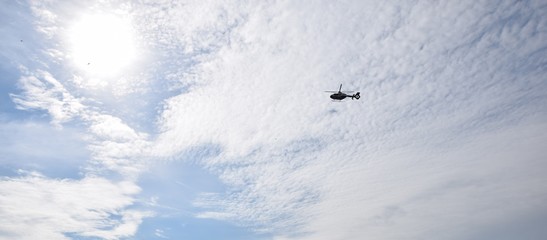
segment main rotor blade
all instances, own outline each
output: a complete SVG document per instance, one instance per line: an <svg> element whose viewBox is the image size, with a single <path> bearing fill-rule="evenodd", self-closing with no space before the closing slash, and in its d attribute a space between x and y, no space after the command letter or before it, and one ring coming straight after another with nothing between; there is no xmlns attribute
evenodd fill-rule
<svg viewBox="0 0 547 240"><path fill-rule="evenodd" d="M338 91L323 91L325 92L334 93L338 93Z"/></svg>

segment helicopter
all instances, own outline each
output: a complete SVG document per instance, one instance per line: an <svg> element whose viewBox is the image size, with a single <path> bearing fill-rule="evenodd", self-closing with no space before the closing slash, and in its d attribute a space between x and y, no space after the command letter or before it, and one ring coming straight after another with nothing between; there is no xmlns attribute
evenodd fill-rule
<svg viewBox="0 0 547 240"><path fill-rule="evenodd" d="M354 91L346 91L345 93L341 91L342 85L341 83L340 86L339 91L324 91L326 92L335 93L330 95L330 98L334 100L338 100L340 101L346 98L347 97L351 97L352 100L361 98L360 97L360 92L356 92L356 93L352 95L347 93L351 93Z"/></svg>

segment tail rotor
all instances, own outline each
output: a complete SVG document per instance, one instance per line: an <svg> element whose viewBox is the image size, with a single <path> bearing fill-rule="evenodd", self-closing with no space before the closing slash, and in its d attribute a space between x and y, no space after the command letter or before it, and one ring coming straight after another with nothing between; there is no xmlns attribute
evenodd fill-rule
<svg viewBox="0 0 547 240"><path fill-rule="evenodd" d="M358 92L352 96L352 100L354 98L358 100L359 98L360 100L360 92Z"/></svg>

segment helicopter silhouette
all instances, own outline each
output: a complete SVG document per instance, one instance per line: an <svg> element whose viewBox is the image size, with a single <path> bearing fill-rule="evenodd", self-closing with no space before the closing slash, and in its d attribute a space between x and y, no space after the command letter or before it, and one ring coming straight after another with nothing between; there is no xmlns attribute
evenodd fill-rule
<svg viewBox="0 0 547 240"><path fill-rule="evenodd" d="M356 93L352 95L347 93L353 93L353 91L347 91L343 92L341 91L342 85L341 83L338 91L326 91L324 92L335 93L330 95L330 98L334 100L338 100L340 101L346 98L347 97L351 97L352 100L357 99L357 101L360 97L360 92L356 92Z"/></svg>

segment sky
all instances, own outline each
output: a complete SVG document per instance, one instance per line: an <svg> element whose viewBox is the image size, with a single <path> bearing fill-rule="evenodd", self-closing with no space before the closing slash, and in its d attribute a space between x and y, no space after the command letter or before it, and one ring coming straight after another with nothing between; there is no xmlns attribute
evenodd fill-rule
<svg viewBox="0 0 547 240"><path fill-rule="evenodd" d="M547 239L547 186L547 18L547 2L539 0L464 1L355 1L137 0L69 1L47 0L3 0L0 15L0 239L250 239L269 240L298 239L328 240L337 239L439 239L454 240L497 239ZM332 101L326 91L337 90L342 83L342 91L360 91L360 100Z"/></svg>

